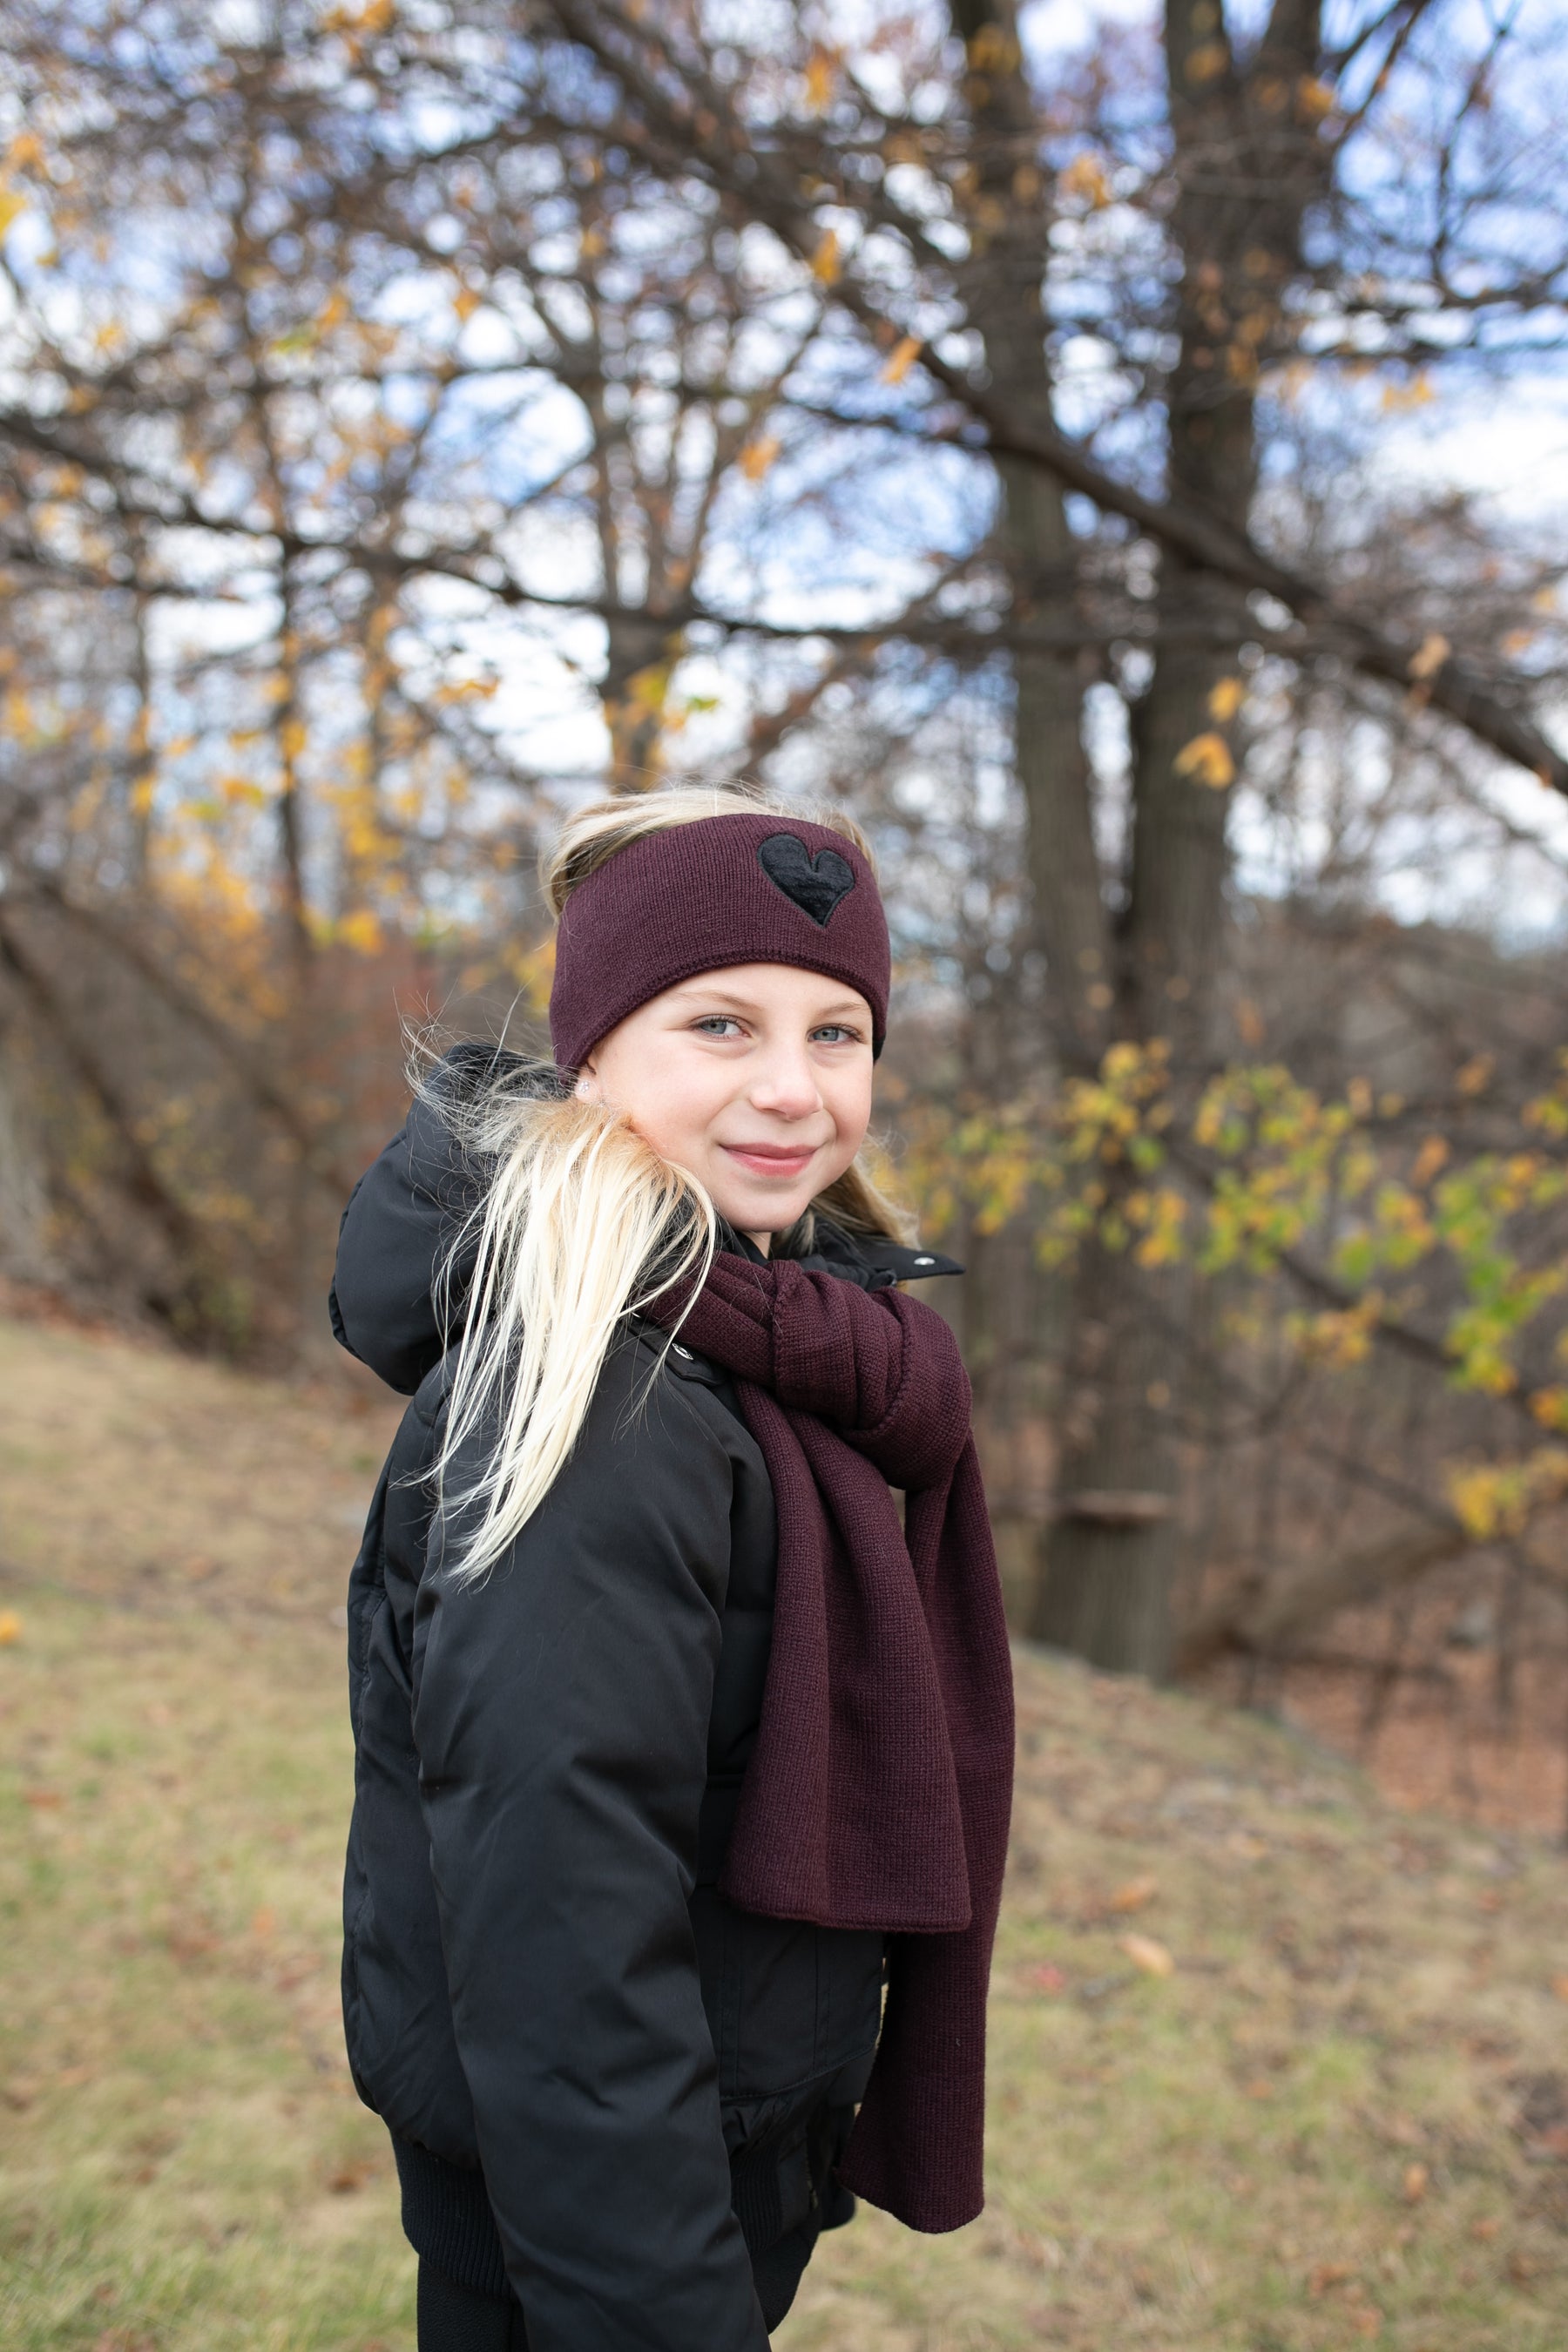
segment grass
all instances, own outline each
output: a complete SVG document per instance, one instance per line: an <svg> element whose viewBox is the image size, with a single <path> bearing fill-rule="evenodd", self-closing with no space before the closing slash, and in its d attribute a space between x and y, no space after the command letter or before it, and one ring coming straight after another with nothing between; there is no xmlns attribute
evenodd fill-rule
<svg viewBox="0 0 1568 2352"><path fill-rule="evenodd" d="M984 2352L1041 2345L1096 2352L1322 2352L1370 2343L1405 2352L1558 2352L1568 2276L1568 1865L1555 1851L1386 1807L1355 1774L1269 1726L1024 1654L1017 1826L994 1989L991 2200L979 2223L949 2240L920 2240L871 2210L826 2242L778 2342L784 2352ZM394 1414L368 1392L298 1392L74 1331L0 1323L0 1602L20 1623L0 1652L0 2332L6 2352L412 2352L412 2277L383 2132L348 2084L336 2013L337 1897L349 1780L340 1596L358 1517Z"/></svg>

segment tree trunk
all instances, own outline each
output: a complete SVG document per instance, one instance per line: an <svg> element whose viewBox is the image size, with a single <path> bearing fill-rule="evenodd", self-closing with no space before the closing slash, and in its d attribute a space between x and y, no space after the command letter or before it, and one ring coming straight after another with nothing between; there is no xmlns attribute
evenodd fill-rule
<svg viewBox="0 0 1568 2352"><path fill-rule="evenodd" d="M988 374L1014 414L1054 425L1040 287L1049 224L1049 195L1035 158L1038 135L1033 100L1025 77L1013 0L952 0L952 20L972 60L965 86L973 121L974 173L968 205L971 250L963 273L967 314L983 333ZM1111 948L1094 837L1090 779L1081 735L1082 685L1074 656L1015 654L1015 771L1025 804L1035 934L1047 959L1052 1046L1063 1065L1087 1070L1096 1066L1110 1034ZM1010 570L1015 616L1025 621L1070 611L1076 593L1078 553L1059 484L1036 466L1005 458L998 461L998 539Z"/></svg>
<svg viewBox="0 0 1568 2352"><path fill-rule="evenodd" d="M1280 292L1299 266L1302 210L1329 168L1308 94L1319 48L1319 0L1279 0L1246 77L1239 76L1215 0L1167 0L1164 35L1177 187L1172 229L1182 257L1178 357L1170 383L1167 467L1173 494L1246 528L1256 479L1255 390L1261 354L1280 341ZM1110 1669L1163 1677L1171 1657L1170 1587L1176 1558L1175 1462L1161 1417L1183 1379L1179 1340L1139 1313L1150 1276L1130 1257L1087 1237L1076 1272L1058 1481L1061 1493L1143 1491L1171 1497L1165 1514L1103 1519L1067 1511L1043 1533L1032 1633ZM1127 898L1118 936L1116 1033L1133 1041L1166 1038L1178 1096L1189 1101L1206 1073L1226 915L1226 822L1241 688L1235 650L1162 649L1146 695L1133 715L1133 808ZM1239 646L1247 617L1234 592L1165 556L1161 604L1171 614L1205 606L1234 623Z"/></svg>

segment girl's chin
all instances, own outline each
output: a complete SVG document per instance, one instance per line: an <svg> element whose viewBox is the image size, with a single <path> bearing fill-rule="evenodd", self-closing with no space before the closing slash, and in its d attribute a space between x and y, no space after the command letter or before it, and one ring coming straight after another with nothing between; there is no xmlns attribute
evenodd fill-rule
<svg viewBox="0 0 1568 2352"><path fill-rule="evenodd" d="M782 1186L759 1183L755 1188L738 1189L728 1186L722 1198L716 1191L713 1195L715 1209L733 1229L742 1234L784 1233L797 1221L809 1202L809 1190L796 1184L786 1192Z"/></svg>

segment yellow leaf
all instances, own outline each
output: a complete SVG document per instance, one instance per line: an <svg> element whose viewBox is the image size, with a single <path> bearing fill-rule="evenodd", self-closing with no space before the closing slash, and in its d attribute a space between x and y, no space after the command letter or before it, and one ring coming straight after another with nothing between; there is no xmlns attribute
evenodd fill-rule
<svg viewBox="0 0 1568 2352"><path fill-rule="evenodd" d="M1534 1391L1528 1398L1528 1407L1533 1418L1544 1426L1568 1433L1568 1388L1560 1385Z"/></svg>
<svg viewBox="0 0 1568 2352"><path fill-rule="evenodd" d="M968 62L975 71L984 73L1005 73L1016 69L1021 59L1020 46L1016 38L1000 25L987 24L982 26L968 44Z"/></svg>
<svg viewBox="0 0 1568 2352"><path fill-rule="evenodd" d="M0 185L0 237L4 236L10 225L26 208L26 196L9 186Z"/></svg>
<svg viewBox="0 0 1568 2352"><path fill-rule="evenodd" d="M742 452L739 462L742 471L750 481L759 481L764 477L781 453L782 444L775 436L749 443Z"/></svg>
<svg viewBox="0 0 1568 2352"><path fill-rule="evenodd" d="M1215 79L1225 71L1229 62L1229 50L1227 43L1217 39L1201 43L1189 53L1184 68L1185 79L1190 82L1200 85Z"/></svg>
<svg viewBox="0 0 1568 2352"><path fill-rule="evenodd" d="M1409 1181L1413 1188L1421 1189L1430 1182L1447 1162L1450 1155L1450 1146L1447 1139L1436 1133L1426 1138L1412 1165Z"/></svg>
<svg viewBox="0 0 1568 2352"><path fill-rule="evenodd" d="M466 322L481 305L482 297L467 286L459 286L453 299L453 308L459 320Z"/></svg>
<svg viewBox="0 0 1568 2352"><path fill-rule="evenodd" d="M1381 405L1385 412L1394 413L1409 411L1431 404L1436 396L1428 373L1424 370L1419 372L1407 382L1385 384L1381 396Z"/></svg>
<svg viewBox="0 0 1568 2352"><path fill-rule="evenodd" d="M1210 731L1200 735L1188 742L1177 755L1173 763L1175 772L1215 789L1223 789L1234 780L1236 771L1234 758L1222 735Z"/></svg>
<svg viewBox="0 0 1568 2352"><path fill-rule="evenodd" d="M1331 88L1321 79L1307 78L1299 82L1297 92L1297 109L1301 120L1308 122L1321 122L1332 111L1336 98Z"/></svg>
<svg viewBox="0 0 1568 2352"><path fill-rule="evenodd" d="M374 913L368 909L361 909L341 919L335 928L335 937L358 953L371 954L377 952L383 945L382 928Z"/></svg>
<svg viewBox="0 0 1568 2352"><path fill-rule="evenodd" d="M285 724L280 731L279 742L283 758L290 762L297 760L305 748L308 738L304 722L292 719Z"/></svg>
<svg viewBox="0 0 1568 2352"><path fill-rule="evenodd" d="M921 350L921 339L912 335L905 335L891 352L880 373L880 381L889 385L902 383Z"/></svg>
<svg viewBox="0 0 1568 2352"><path fill-rule="evenodd" d="M1119 1948L1141 1969L1157 1978L1169 1978L1173 1972L1175 1965L1173 1957L1166 1946L1156 1939L1135 1932L1130 1932L1118 1938Z"/></svg>
<svg viewBox="0 0 1568 2352"><path fill-rule="evenodd" d="M1225 723L1235 718L1245 698L1246 689L1242 681L1235 677L1227 677L1215 683L1207 698L1208 712L1217 721Z"/></svg>
<svg viewBox="0 0 1568 2352"><path fill-rule="evenodd" d="M839 241L836 231L829 227L823 235L811 263L812 272L824 286L830 286L837 282L842 273L842 260Z"/></svg>
<svg viewBox="0 0 1568 2352"><path fill-rule="evenodd" d="M1433 632L1428 634L1407 665L1412 678L1424 681L1435 676L1449 657L1452 649L1448 640L1440 633Z"/></svg>
<svg viewBox="0 0 1568 2352"><path fill-rule="evenodd" d="M17 1612L8 1610L0 1612L0 1646L9 1646L19 1641L22 1635L23 1621Z"/></svg>
<svg viewBox="0 0 1568 2352"><path fill-rule="evenodd" d="M805 68L806 97L809 109L816 113L825 110L832 98L837 79L837 60L832 53L819 46L814 48Z"/></svg>
<svg viewBox="0 0 1568 2352"><path fill-rule="evenodd" d="M1058 191L1063 198L1081 200L1094 209L1100 209L1111 202L1113 191L1102 161L1097 154L1088 153L1076 157L1061 173Z"/></svg>
<svg viewBox="0 0 1568 2352"><path fill-rule="evenodd" d="M507 952L505 960L509 970L526 993L531 1006L537 1015L547 1012L553 977L555 960L555 941L552 936L540 945L527 950L513 950Z"/></svg>

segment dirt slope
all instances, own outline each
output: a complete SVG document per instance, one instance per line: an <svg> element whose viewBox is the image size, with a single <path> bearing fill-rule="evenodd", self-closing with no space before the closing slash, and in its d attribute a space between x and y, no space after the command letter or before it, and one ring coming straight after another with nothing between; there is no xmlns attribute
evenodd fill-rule
<svg viewBox="0 0 1568 2352"><path fill-rule="evenodd" d="M1371 2342L1412 2352L1557 2352L1568 2336L1568 1867L1556 1852L1389 1810L1352 1773L1261 1724L1022 1654L1020 1790L1010 1885L994 1983L992 2200L980 2223L949 2240L918 2240L872 2212L826 2242L778 2344L790 2352L883 2352L1057 2345L1094 2352L1312 2352ZM412 2352L411 2278L383 2135L347 2084L336 2015L337 1891L349 1787L340 1601L357 1523L396 1410L369 1390L293 1392L116 1341L14 1322L0 1330L0 2344L100 2352Z"/></svg>

